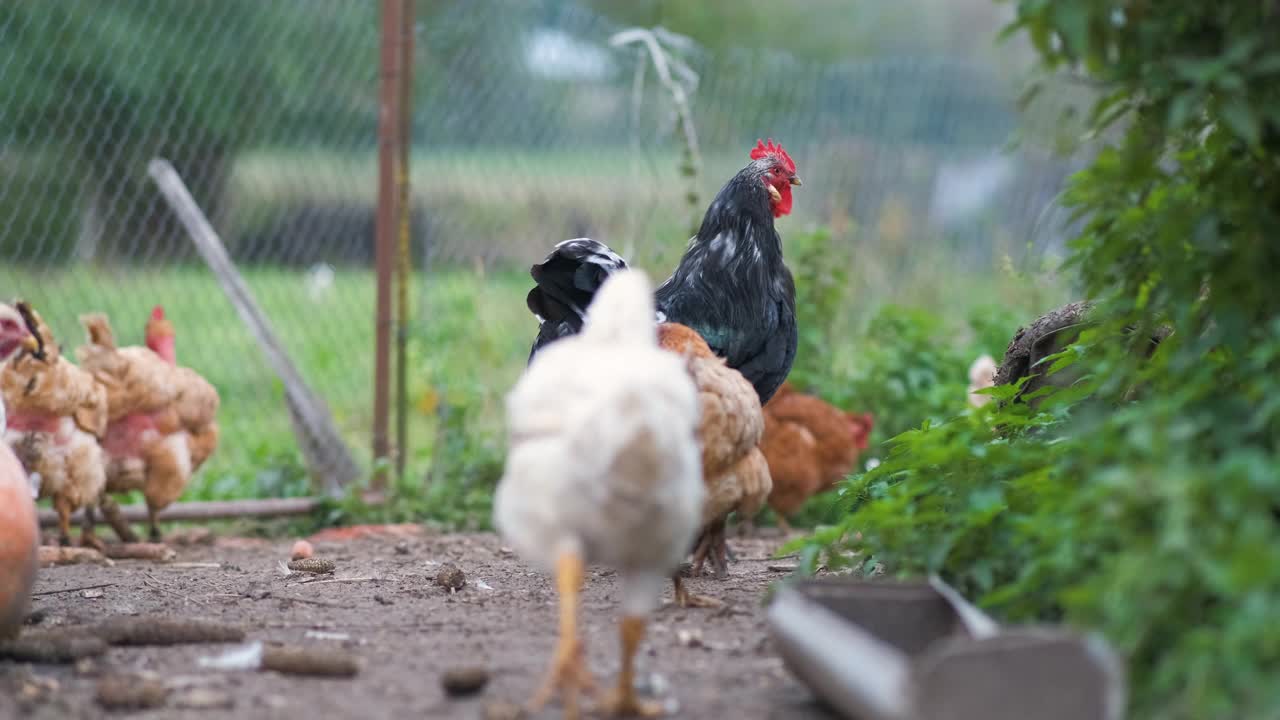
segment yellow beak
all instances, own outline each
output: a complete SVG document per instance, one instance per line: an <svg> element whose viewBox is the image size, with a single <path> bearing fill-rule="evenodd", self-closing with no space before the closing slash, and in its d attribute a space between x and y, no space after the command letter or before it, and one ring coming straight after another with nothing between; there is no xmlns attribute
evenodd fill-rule
<svg viewBox="0 0 1280 720"><path fill-rule="evenodd" d="M28 335L23 338L21 345L24 349L30 352L34 352L38 350L39 344L34 335Z"/></svg>
<svg viewBox="0 0 1280 720"><path fill-rule="evenodd" d="M772 185L766 185L769 193L774 202L781 202L782 197L779 191Z"/></svg>
<svg viewBox="0 0 1280 720"><path fill-rule="evenodd" d="M790 179L790 183L795 186L802 186L801 179L797 176L792 176Z"/></svg>

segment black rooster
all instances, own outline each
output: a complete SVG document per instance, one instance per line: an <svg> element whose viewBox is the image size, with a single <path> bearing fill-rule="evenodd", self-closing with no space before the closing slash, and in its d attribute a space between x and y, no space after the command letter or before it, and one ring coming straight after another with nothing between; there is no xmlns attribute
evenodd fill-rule
<svg viewBox="0 0 1280 720"><path fill-rule="evenodd" d="M772 142L758 142L750 155L752 161L719 190L676 270L654 293L659 322L677 322L690 327L704 337L712 350L751 382L764 405L787 377L792 365L798 344L793 277L783 261L781 239L774 227L774 219L792 211L792 185L800 186L795 165L784 149ZM627 266L625 260L602 243L584 237L559 243L548 257L530 269L537 286L527 295L527 305L541 323L529 359L543 346L580 330L594 294L607 276Z"/></svg>

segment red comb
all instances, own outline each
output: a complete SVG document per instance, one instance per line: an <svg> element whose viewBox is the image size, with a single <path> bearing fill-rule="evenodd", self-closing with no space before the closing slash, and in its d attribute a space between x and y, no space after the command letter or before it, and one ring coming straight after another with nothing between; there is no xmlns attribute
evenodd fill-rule
<svg viewBox="0 0 1280 720"><path fill-rule="evenodd" d="M753 160L759 159L771 155L779 157L788 171L795 174L796 168L795 164L789 155L780 144L775 144L771 137L766 142L758 140L756 146L752 150L749 157Z"/></svg>
<svg viewBox="0 0 1280 720"><path fill-rule="evenodd" d="M164 319L165 315L163 307L158 305L153 308L151 313L151 317L156 320L160 320Z"/></svg>

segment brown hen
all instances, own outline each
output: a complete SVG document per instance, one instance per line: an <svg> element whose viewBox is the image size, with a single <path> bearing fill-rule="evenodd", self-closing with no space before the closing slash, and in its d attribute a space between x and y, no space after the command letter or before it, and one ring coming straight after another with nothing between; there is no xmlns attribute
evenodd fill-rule
<svg viewBox="0 0 1280 720"><path fill-rule="evenodd" d="M730 514L736 512L740 518L751 518L763 508L772 487L768 465L758 446L764 431L764 419L757 393L741 373L727 366L724 360L714 355L703 338L689 327L675 323L663 323L658 326L659 344L665 349L685 356L699 391L700 424L699 428L704 480L707 492L703 513L703 526L694 550L693 575L700 575L708 557L718 578L727 576L727 548L725 525ZM677 579L678 601L686 597Z"/></svg>
<svg viewBox="0 0 1280 720"><path fill-rule="evenodd" d="M77 350L81 364L107 388L111 419L103 446L107 459L107 493L120 493L140 489L148 506L150 539L159 541L158 513L180 497L193 474L210 454L217 441L216 413L219 401L215 389L190 369L176 367L172 360L172 328L153 329L153 322L148 322L147 347L117 347L108 319L99 313L80 318L88 334L88 343ZM133 542L137 538L120 514L110 495L103 498L102 508L122 541Z"/></svg>
<svg viewBox="0 0 1280 720"><path fill-rule="evenodd" d="M5 363L0 372L0 389L9 413L4 438L28 472L39 478L39 498L50 498L58 516L59 540L64 545L70 545L70 516L80 508L86 509L80 543L91 546L101 546L94 534L92 509L103 492L106 480L104 460L99 441L104 437L108 420L107 390L88 373L64 358L48 327L34 310L24 303L18 303L17 309L31 333L22 350Z"/></svg>
<svg viewBox="0 0 1280 720"><path fill-rule="evenodd" d="M778 514L780 527L789 532L788 517L794 515L809 498L829 489L852 472L860 453L866 449L875 418L869 413L844 412L815 396L797 392L788 383L784 384L764 408L765 429L762 447L774 484L767 503Z"/></svg>

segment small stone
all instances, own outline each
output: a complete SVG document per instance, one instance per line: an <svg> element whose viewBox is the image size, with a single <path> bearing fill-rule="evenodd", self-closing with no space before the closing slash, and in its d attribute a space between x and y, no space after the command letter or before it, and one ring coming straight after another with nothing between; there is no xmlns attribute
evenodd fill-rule
<svg viewBox="0 0 1280 720"><path fill-rule="evenodd" d="M380 594L376 594L373 599L380 604L386 606L394 605L394 601Z"/></svg>
<svg viewBox="0 0 1280 720"><path fill-rule="evenodd" d="M696 629L681 629L677 631L677 639L680 645L693 648L702 647L703 643L701 631Z"/></svg>
<svg viewBox="0 0 1280 720"><path fill-rule="evenodd" d="M394 546L394 550L397 555L410 555L410 547L407 541L401 541Z"/></svg>
<svg viewBox="0 0 1280 720"><path fill-rule="evenodd" d="M441 682L446 694L455 697L469 696L480 692L487 684L490 678L489 672L485 668L479 667L468 667L449 670L442 675Z"/></svg>
<svg viewBox="0 0 1280 720"><path fill-rule="evenodd" d="M460 590L466 585L466 576L464 572L454 564L445 564L438 572L435 579L435 584L453 592Z"/></svg>

